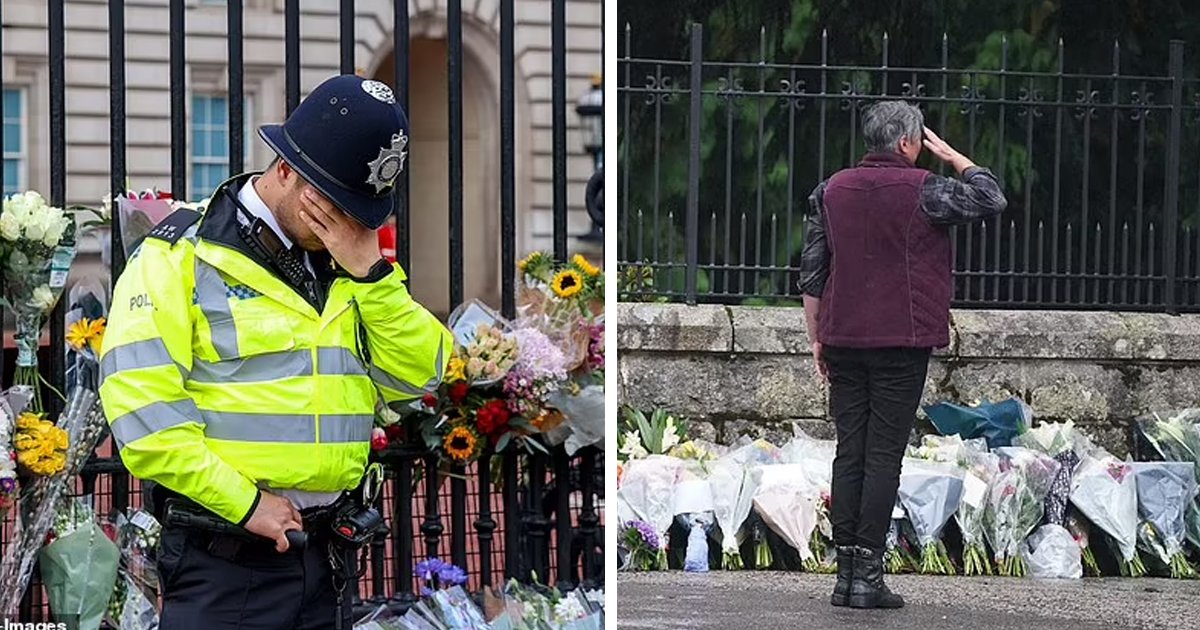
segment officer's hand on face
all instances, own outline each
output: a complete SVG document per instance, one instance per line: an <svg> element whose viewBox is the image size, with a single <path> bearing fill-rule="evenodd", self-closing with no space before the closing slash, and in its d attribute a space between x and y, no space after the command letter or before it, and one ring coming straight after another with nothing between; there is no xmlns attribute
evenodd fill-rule
<svg viewBox="0 0 1200 630"><path fill-rule="evenodd" d="M336 208L311 187L307 187L301 195L302 209L300 214L305 223L324 244L338 265L355 277L364 278L369 274L372 266L381 259L376 233Z"/></svg>
<svg viewBox="0 0 1200 630"><path fill-rule="evenodd" d="M290 530L303 530L302 516L288 499L262 491L259 502L253 514L245 526L247 530L257 535L274 540L279 554L287 551L289 546L285 533Z"/></svg>

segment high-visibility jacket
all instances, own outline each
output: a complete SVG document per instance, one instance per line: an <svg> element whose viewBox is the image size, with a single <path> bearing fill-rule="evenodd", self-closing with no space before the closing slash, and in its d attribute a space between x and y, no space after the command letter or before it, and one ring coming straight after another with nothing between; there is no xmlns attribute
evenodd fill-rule
<svg viewBox="0 0 1200 630"><path fill-rule="evenodd" d="M237 247L205 238L207 223L236 220L231 201L215 200L201 222L169 238L147 238L132 257L116 285L101 357L101 398L123 461L134 476L155 481L233 522L244 523L257 505L260 487L331 493L356 487L365 470L377 400L394 403L415 399L437 387L452 351L452 336L432 314L411 298L405 286L405 273L398 267L376 283L343 278L332 281L321 313L285 282Z"/></svg>

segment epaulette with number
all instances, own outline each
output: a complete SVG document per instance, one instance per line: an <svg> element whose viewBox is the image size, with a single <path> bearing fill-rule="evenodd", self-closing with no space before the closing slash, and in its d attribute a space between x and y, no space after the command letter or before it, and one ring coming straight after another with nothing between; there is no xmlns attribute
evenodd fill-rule
<svg viewBox="0 0 1200 630"><path fill-rule="evenodd" d="M145 237L161 240L173 245L180 239L191 226L201 219L202 213L184 208L175 211L164 219L148 233Z"/></svg>

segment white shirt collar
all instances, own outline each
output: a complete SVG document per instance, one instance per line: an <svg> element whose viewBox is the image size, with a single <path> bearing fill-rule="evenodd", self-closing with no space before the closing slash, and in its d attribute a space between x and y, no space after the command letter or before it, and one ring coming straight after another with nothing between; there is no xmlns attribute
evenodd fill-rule
<svg viewBox="0 0 1200 630"><path fill-rule="evenodd" d="M249 212L266 223L282 241L285 247L289 249L293 247L293 242L281 229L273 213L265 204L255 189L254 183L259 177L253 177L239 190L238 200Z"/></svg>

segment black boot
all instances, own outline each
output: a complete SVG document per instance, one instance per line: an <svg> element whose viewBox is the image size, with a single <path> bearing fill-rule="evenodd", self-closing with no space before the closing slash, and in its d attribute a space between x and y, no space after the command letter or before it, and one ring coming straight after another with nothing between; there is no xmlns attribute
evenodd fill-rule
<svg viewBox="0 0 1200 630"><path fill-rule="evenodd" d="M855 556L853 546L837 546L837 580L834 591L831 597L831 605L839 607L847 606L849 602L849 594L854 573L853 568Z"/></svg>
<svg viewBox="0 0 1200 630"><path fill-rule="evenodd" d="M904 604L903 599L889 590L883 582L883 551L860 547L854 547L853 575L849 599L849 606L855 608L901 608Z"/></svg>

